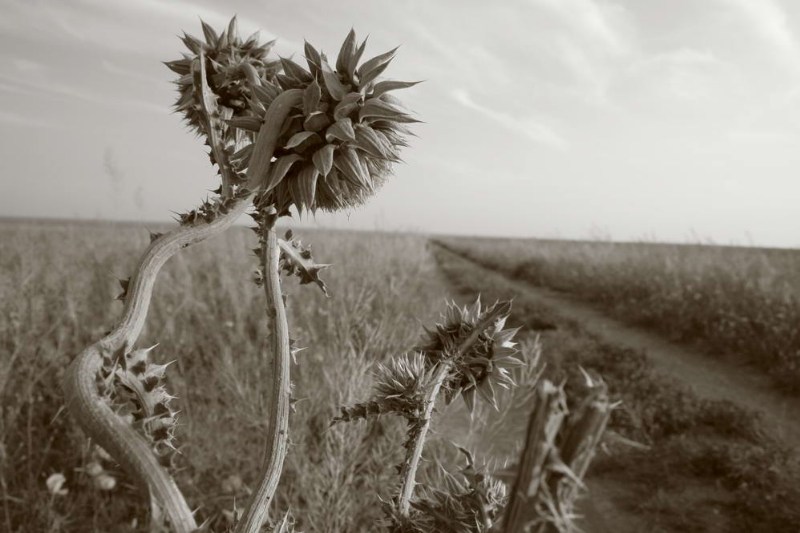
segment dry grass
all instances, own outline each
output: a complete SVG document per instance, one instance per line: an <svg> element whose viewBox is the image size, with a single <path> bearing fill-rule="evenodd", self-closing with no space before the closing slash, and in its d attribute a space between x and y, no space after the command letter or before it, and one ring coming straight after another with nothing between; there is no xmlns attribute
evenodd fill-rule
<svg viewBox="0 0 800 533"><path fill-rule="evenodd" d="M676 340L698 342L715 355L751 362L771 375L781 388L800 394L800 273L800 251L792 250L639 243L616 243L502 239L475 239L447 238L442 243L486 266L533 284L571 293L600 306L626 321L651 328Z"/></svg>
<svg viewBox="0 0 800 533"><path fill-rule="evenodd" d="M149 238L143 226L6 222L0 226L0 396L2 403L0 458L0 529L12 531L136 531L145 529L146 504L124 478L112 494L93 489L82 469L90 450L62 408L61 375L72 356L104 333L121 310L116 279L127 277ZM296 412L291 419L292 445L275 505L280 511L291 507L301 529L318 532L371 531L382 513L376 497L390 498L397 482L391 466L401 461L403 424L400 420L327 428L339 405L354 403L370 387L369 365L414 344L420 333L420 322L435 319L447 293L419 237L357 233L299 231L300 237L313 244L318 259L336 265L325 273L333 298L327 300L315 286L299 287L293 279L286 282L292 331L301 347L294 373ZM218 528L225 523L224 512L245 499L248 484L253 484L262 454L264 374L256 354L264 336L262 292L250 280L256 261L249 251L256 243L248 230L237 228L210 242L188 250L171 260L159 278L143 344L159 342L155 358L177 361L168 373L170 391L179 397L178 441L185 444L178 477L191 503ZM68 496L52 497L45 488L45 479L55 471L67 475ZM244 484L236 490L236 480L222 486L228 476L239 476Z"/></svg>

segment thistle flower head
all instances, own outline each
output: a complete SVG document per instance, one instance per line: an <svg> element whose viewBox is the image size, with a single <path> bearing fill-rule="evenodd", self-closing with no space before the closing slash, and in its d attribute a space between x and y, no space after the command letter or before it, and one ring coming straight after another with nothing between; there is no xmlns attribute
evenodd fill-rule
<svg viewBox="0 0 800 533"><path fill-rule="evenodd" d="M206 83L217 100L217 104L228 111L228 117L241 117L251 115L247 105L252 98L252 83L259 79L273 80L280 68L278 59L267 59L275 41L261 44L256 33L243 41L239 34L235 16L223 32L217 33L208 23L202 22L204 41L185 33L182 39L190 53L183 53L182 59L166 62L165 65L180 76L176 81L180 95L175 105L175 110L183 114L189 126L198 133L204 133L204 118L201 104L202 96L194 80L193 69L197 68L202 54L205 60Z"/></svg>
<svg viewBox="0 0 800 533"><path fill-rule="evenodd" d="M383 81L377 80L394 58L395 49L360 63L367 41L357 44L355 32L351 31L341 47L335 64L330 64L325 54L318 51L309 43L305 43L306 68L288 58L281 58L282 73L277 75L274 83L266 80L254 92L258 99L253 108L266 109L277 94L284 90L294 89L302 91L302 101L293 110L283 128L261 201L265 205L275 205L280 212L293 205L300 211L304 209L312 212L318 209L332 211L361 204L379 188L391 172L393 163L398 162L400 149L407 145L404 136L409 133L404 124L416 122L389 92L412 86L415 82ZM244 151L243 161L246 165L250 153ZM258 111L257 116L263 116L266 112Z"/></svg>
<svg viewBox="0 0 800 533"><path fill-rule="evenodd" d="M471 412L474 406L474 398L476 393L497 408L494 385L506 388L515 385L510 370L526 364L514 356L519 352L512 340L519 328L504 329L510 310L510 302L500 302L483 309L479 297L472 305L460 307L453 303L449 303L440 323L432 331L428 330L422 341L415 349L425 353L432 365L443 359L452 359L453 370L444 385L445 400L449 403L460 392ZM475 329L483 324L488 317L497 317L474 337ZM469 339L474 339L470 344Z"/></svg>
<svg viewBox="0 0 800 533"><path fill-rule="evenodd" d="M410 399L423 394L429 378L423 354L416 352L412 354L404 354L390 359L386 364L378 363L375 373L376 381L374 388L376 397L389 398L406 397Z"/></svg>
<svg viewBox="0 0 800 533"><path fill-rule="evenodd" d="M308 69L290 59L269 60L268 55L274 43L259 44L255 35L244 41L237 35L235 17L220 35L203 22L204 41L185 34L183 41L191 53L165 64L181 77L177 80L180 95L175 107L197 133L220 139L226 153L211 153L213 163L227 166L229 161L239 178L249 164L269 106L285 90L299 90L303 97L292 110L282 126L271 166L255 204L259 208L274 207L280 213L287 213L290 207L313 212L318 209L333 211L361 204L379 188L391 172L393 163L398 162L400 149L405 146L406 124L417 122L390 92L409 87L417 83L378 79L393 59L396 49L361 62L367 41L357 43L355 32L351 30L341 47L335 63L331 64L326 56L306 42L304 52Z"/></svg>

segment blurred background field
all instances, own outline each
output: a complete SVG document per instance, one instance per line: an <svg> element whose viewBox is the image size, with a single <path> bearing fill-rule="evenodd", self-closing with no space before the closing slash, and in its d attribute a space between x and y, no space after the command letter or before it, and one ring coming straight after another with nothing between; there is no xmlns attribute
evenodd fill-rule
<svg viewBox="0 0 800 533"><path fill-rule="evenodd" d="M443 244L483 265L538 286L565 292L596 304L612 314L633 324L650 328L674 340L699 343L713 355L753 365L770 374L780 388L796 393L800 390L800 250L647 243L628 243L507 239L445 238Z"/></svg>

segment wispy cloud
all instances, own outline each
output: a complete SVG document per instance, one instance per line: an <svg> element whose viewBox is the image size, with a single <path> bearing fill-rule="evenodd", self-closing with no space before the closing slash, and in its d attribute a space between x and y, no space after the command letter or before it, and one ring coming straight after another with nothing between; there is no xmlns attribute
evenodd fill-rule
<svg viewBox="0 0 800 533"><path fill-rule="evenodd" d="M24 81L0 75L0 91L26 94L31 90L52 95L78 100L92 104L118 108L130 108L152 112L160 114L165 114L169 112L164 106L142 100L129 98L108 96L88 91L84 88L71 86L60 82L30 81Z"/></svg>
<svg viewBox="0 0 800 533"><path fill-rule="evenodd" d="M631 44L621 26L624 13L622 8L608 5L602 6L593 0L527 0L534 6L544 8L556 14L562 23L575 35L608 53L616 55L625 54L631 50Z"/></svg>
<svg viewBox="0 0 800 533"><path fill-rule="evenodd" d="M456 102L468 108L478 112L484 116L512 131L523 135L532 141L562 151L567 149L568 145L566 140L534 117L516 117L484 106L474 101L468 92L463 89L452 90L452 95Z"/></svg>
<svg viewBox="0 0 800 533"><path fill-rule="evenodd" d="M800 42L788 23L788 17L782 6L774 0L723 0L728 4L739 10L744 19L761 37L764 42L769 44L775 53L777 58L796 76L800 76Z"/></svg>
<svg viewBox="0 0 800 533"><path fill-rule="evenodd" d="M93 4L103 7L113 5L115 10L125 10L142 14L151 17L155 15L172 19L176 21L185 23L190 20L194 20L199 29L199 18L218 29L223 28L230 20L231 16L229 12L224 13L191 1L181 0L160 1L156 0L137 0L133 2L125 0L88 0ZM241 32L247 35L257 31L259 32L263 40L278 39L278 43L281 48L295 51L302 50L302 44L280 37L276 34L263 29L263 24L249 17L237 15L237 22ZM192 33L188 27L187 32Z"/></svg>
<svg viewBox="0 0 800 533"><path fill-rule="evenodd" d="M56 129L62 128L59 124L36 118L24 116L13 112L0 110L0 122L11 124L15 126L19 126L39 128Z"/></svg>

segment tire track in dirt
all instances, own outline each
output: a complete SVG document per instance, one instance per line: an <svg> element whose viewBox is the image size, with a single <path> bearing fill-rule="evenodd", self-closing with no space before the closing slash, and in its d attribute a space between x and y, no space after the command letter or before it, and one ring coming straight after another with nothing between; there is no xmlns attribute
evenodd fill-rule
<svg viewBox="0 0 800 533"><path fill-rule="evenodd" d="M575 321L586 331L614 344L642 351L652 362L657 372L674 378L691 388L698 397L714 400L727 400L739 406L759 412L763 418L765 430L796 452L800 449L800 398L788 396L776 390L772 381L760 371L730 364L712 354L706 353L691 347L673 342L653 333L624 323L608 316L598 309L571 296L509 277L500 272L486 267L460 254L454 254L482 271L487 276L498 276L519 290L520 294L551 309L564 318Z"/></svg>

